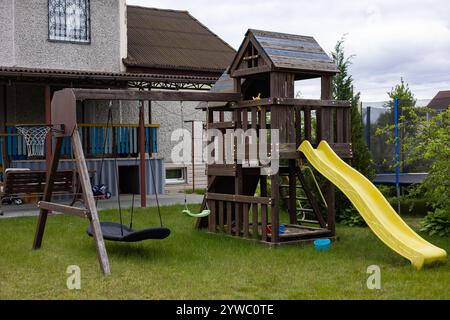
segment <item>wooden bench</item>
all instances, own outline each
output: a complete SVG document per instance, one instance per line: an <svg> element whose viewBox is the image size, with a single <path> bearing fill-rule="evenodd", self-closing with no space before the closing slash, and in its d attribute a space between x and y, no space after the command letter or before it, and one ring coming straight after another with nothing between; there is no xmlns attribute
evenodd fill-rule
<svg viewBox="0 0 450 320"><path fill-rule="evenodd" d="M2 201L6 197L26 197L32 195L42 196L44 192L46 180L46 171L40 171L26 170L16 171L6 171L4 175L3 191L0 193ZM75 194L75 183L76 183L73 170L64 170L56 172L53 190L54 190L54 194Z"/></svg>

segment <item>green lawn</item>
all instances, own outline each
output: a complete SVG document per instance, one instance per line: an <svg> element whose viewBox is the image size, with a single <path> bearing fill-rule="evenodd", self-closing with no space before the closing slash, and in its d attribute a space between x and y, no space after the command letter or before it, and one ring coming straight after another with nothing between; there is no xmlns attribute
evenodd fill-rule
<svg viewBox="0 0 450 320"><path fill-rule="evenodd" d="M144 242L136 244L107 243L113 276L104 277L99 270L93 242L85 233L87 221L69 216L54 216L49 218L42 249L37 251L31 250L36 218L0 219L0 299L38 299L43 298L86 299L309 299L450 299L450 263L417 271L404 259L386 247L366 228L337 227L339 239L329 252L316 252L313 246L285 246L273 248L254 242L198 231L193 228L194 220L181 214L181 205L162 208L165 225L172 229L172 235L165 240ZM66 286L66 269L68 265L79 265L81 269L81 290L68 290ZM374 264L381 267L381 290L370 290L366 288L367 267ZM157 225L158 219L155 209L135 212L135 225L139 227ZM450 238L425 237L430 241L450 252ZM103 220L118 219L116 213L109 211L101 214ZM418 219L406 219L416 229Z"/></svg>

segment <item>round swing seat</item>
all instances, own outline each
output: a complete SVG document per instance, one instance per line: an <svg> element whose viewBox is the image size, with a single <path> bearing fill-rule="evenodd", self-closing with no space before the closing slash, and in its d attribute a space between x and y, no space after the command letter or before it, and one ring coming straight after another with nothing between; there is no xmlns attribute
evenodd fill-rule
<svg viewBox="0 0 450 320"><path fill-rule="evenodd" d="M136 230L128 227L117 222L100 222L100 224L104 240L114 241L121 242L136 242L153 239L163 239L167 238L170 234L170 229L163 227L157 227L147 228ZM92 237L94 232L91 223L87 229L87 234Z"/></svg>

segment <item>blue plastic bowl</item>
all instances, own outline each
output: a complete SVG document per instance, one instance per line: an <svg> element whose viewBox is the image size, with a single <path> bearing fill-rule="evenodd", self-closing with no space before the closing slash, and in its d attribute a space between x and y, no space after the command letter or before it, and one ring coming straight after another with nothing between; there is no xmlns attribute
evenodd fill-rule
<svg viewBox="0 0 450 320"><path fill-rule="evenodd" d="M314 245L317 251L328 251L330 248L331 244L331 240L329 239L318 239L314 241Z"/></svg>

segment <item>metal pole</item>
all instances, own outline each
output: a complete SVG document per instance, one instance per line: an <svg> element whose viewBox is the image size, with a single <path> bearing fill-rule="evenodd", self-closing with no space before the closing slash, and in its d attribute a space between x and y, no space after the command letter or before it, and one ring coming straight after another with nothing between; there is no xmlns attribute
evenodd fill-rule
<svg viewBox="0 0 450 320"><path fill-rule="evenodd" d="M366 143L369 150L370 150L371 146L371 135L370 137L371 131L371 108L369 105L366 109Z"/></svg>
<svg viewBox="0 0 450 320"><path fill-rule="evenodd" d="M399 140L398 119L398 98L394 98L394 117L395 145L395 179L397 198L397 213L399 214L401 213L400 206L400 194L399 173Z"/></svg>

